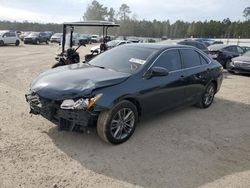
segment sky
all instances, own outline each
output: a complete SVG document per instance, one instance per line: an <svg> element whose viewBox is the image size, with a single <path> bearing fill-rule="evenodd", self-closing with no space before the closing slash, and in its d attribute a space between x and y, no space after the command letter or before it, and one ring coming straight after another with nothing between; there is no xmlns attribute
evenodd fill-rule
<svg viewBox="0 0 250 188"><path fill-rule="evenodd" d="M181 20L189 22L195 21L216 20L222 20L225 18L229 18L233 21L244 20L242 12L246 7L250 6L250 0L99 0L98 2L107 7L112 7L116 10L118 10L121 4L126 3L130 8L135 17L140 20L142 19L151 20L155 19L163 21L164 20L168 20L172 23L177 20ZM80 21L87 7L93 0L0 0L0 20L21 21L26 21L46 23L61 23L69 21Z"/></svg>

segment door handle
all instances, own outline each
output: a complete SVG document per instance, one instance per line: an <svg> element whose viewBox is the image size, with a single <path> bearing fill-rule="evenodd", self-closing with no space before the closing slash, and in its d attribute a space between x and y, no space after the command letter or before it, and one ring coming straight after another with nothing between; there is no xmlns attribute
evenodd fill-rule
<svg viewBox="0 0 250 188"><path fill-rule="evenodd" d="M184 80L185 76L183 75L181 75L180 78L182 80Z"/></svg>

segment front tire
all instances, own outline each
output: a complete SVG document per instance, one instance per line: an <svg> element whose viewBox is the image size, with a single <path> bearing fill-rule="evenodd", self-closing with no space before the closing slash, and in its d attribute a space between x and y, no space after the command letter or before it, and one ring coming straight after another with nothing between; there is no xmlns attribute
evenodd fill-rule
<svg viewBox="0 0 250 188"><path fill-rule="evenodd" d="M97 125L97 132L100 138L106 142L108 143L115 144L120 144L125 142L131 137L135 130L138 119L138 114L136 106L132 103L128 101L121 101L110 110L101 112L98 118Z"/></svg>
<svg viewBox="0 0 250 188"><path fill-rule="evenodd" d="M200 108L207 108L213 103L215 92L216 94L216 88L214 83L210 83L206 88L205 91L202 96L200 100L197 104L196 106L198 106Z"/></svg>
<svg viewBox="0 0 250 188"><path fill-rule="evenodd" d="M0 46L4 46L4 41L2 40L0 40Z"/></svg>
<svg viewBox="0 0 250 188"><path fill-rule="evenodd" d="M40 44L40 41L38 40L37 39L35 43L38 45Z"/></svg>
<svg viewBox="0 0 250 188"><path fill-rule="evenodd" d="M20 42L21 41L17 40L16 39L15 46L19 46Z"/></svg>

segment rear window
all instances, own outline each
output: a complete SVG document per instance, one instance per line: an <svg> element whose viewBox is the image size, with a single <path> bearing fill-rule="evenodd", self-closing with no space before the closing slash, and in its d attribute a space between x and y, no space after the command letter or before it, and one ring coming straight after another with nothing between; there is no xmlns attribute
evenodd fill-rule
<svg viewBox="0 0 250 188"><path fill-rule="evenodd" d="M189 68L201 65L200 59L200 55L195 51L191 49L182 49L180 50L181 54L184 64L184 68Z"/></svg>

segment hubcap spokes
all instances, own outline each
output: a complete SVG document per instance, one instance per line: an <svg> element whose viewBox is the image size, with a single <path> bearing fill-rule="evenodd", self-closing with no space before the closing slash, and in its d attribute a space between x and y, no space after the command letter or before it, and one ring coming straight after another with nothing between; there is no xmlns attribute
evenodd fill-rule
<svg viewBox="0 0 250 188"><path fill-rule="evenodd" d="M114 138L119 140L124 138L128 136L132 130L134 126L135 120L135 116L133 111L127 108L122 108L124 109L120 109L114 116L112 121L111 122L111 133Z"/></svg>
<svg viewBox="0 0 250 188"><path fill-rule="evenodd" d="M208 105L212 102L214 95L214 88L213 87L209 87L206 92L204 96L204 102L207 106Z"/></svg>

